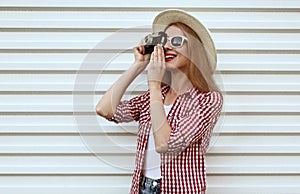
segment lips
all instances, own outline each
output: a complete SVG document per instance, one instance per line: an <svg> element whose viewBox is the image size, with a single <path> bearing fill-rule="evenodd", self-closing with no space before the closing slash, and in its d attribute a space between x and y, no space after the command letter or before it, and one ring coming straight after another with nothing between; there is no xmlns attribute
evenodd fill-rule
<svg viewBox="0 0 300 194"><path fill-rule="evenodd" d="M176 58L177 55L173 53L165 53L165 62L169 62Z"/></svg>

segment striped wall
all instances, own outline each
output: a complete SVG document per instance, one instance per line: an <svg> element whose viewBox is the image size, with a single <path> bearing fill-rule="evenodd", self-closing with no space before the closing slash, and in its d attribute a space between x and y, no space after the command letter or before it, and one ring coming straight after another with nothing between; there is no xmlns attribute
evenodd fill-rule
<svg viewBox="0 0 300 194"><path fill-rule="evenodd" d="M215 40L219 59L218 69L221 77L225 98L224 116L218 130L219 134L207 154L208 194L300 194L300 18L300 0L226 0L174 2L129 0L125 1L68 0L62 1L56 0L32 1L14 0L0 0L0 177L0 194L39 194L66 193L79 194L128 193L131 179L136 142L136 123L120 126L114 125L95 115L94 107L103 94L118 76L129 67L133 59L127 39L117 39L123 44L117 44L110 38L116 34L128 33L119 30L128 29L132 45L150 30L149 26L157 13L166 8L181 8L195 15L210 29ZM141 76L129 90L127 98L146 88L145 75ZM96 58L87 58L96 47L97 53ZM81 84L78 76L83 76L86 83ZM94 64L84 70L87 61ZM90 145L95 142L95 148Z"/></svg>

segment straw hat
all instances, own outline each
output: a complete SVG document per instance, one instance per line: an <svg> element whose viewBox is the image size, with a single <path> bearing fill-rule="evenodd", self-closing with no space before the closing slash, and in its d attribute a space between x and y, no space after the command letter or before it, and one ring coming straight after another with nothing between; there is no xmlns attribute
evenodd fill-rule
<svg viewBox="0 0 300 194"><path fill-rule="evenodd" d="M172 23L179 22L183 23L193 29L199 37L206 51L209 62L213 71L216 69L217 59L217 55L215 46L209 30L196 18L193 16L182 10L176 9L167 9L156 16L153 22L152 27L153 32L164 31L167 26Z"/></svg>

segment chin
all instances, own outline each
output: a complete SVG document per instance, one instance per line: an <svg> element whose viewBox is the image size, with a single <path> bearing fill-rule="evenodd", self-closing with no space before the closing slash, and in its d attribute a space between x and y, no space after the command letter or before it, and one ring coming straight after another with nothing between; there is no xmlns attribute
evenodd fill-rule
<svg viewBox="0 0 300 194"><path fill-rule="evenodd" d="M178 70L186 69L187 67L187 63L185 62L180 63L178 62L175 63L175 61L171 61L169 62L165 62L166 68L166 69L171 71Z"/></svg>
<svg viewBox="0 0 300 194"><path fill-rule="evenodd" d="M167 70L171 70L170 71L178 69L175 64L174 64L170 62L166 62L165 65Z"/></svg>

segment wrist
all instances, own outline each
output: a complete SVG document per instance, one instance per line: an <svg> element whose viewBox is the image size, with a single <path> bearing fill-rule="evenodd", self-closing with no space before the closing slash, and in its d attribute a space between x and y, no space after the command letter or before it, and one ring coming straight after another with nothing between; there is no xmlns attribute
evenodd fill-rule
<svg viewBox="0 0 300 194"><path fill-rule="evenodd" d="M137 76L143 72L143 70L139 65L138 63L135 63L131 65L127 71L131 72L133 75Z"/></svg>
<svg viewBox="0 0 300 194"><path fill-rule="evenodd" d="M150 91L159 91L160 93L161 89L161 82L157 81L148 81L148 87Z"/></svg>
<svg viewBox="0 0 300 194"><path fill-rule="evenodd" d="M147 63L145 62L139 61L135 61L132 66L134 68L135 68L136 71L140 73L144 71L147 65Z"/></svg>

